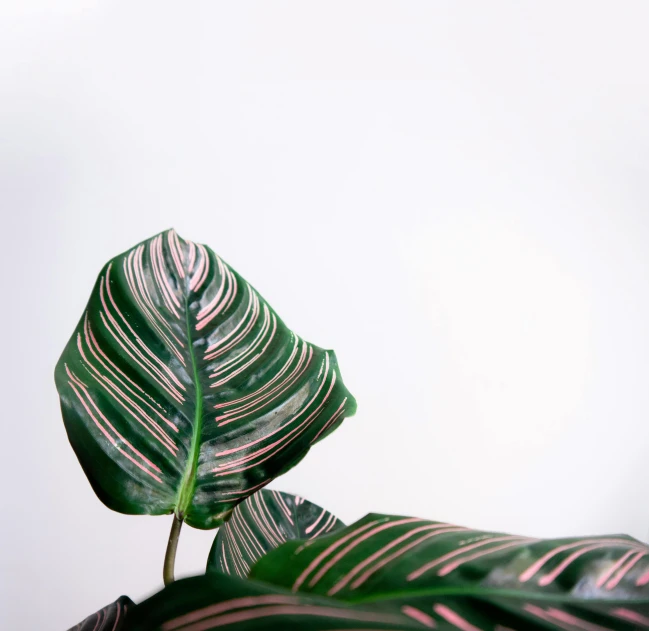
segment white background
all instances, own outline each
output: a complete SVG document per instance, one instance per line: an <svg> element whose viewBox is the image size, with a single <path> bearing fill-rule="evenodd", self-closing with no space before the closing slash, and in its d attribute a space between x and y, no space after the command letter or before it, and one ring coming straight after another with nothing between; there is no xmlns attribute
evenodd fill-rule
<svg viewBox="0 0 649 631"><path fill-rule="evenodd" d="M171 225L183 236L209 244L259 289L292 328L317 345L336 350L346 382L357 398L360 412L274 487L304 495L350 522L370 511L415 515L477 527L544 536L621 532L648 539L649 343L649 2L364 1L186 2L5 2L0 7L0 207L2 211L2 405L1 628L65 630L124 592L137 601L158 589L170 517L129 517L110 512L95 498L66 439L53 381L53 368L85 305L96 275L105 260ZM184 575L201 571L214 533L183 529L177 570Z"/></svg>

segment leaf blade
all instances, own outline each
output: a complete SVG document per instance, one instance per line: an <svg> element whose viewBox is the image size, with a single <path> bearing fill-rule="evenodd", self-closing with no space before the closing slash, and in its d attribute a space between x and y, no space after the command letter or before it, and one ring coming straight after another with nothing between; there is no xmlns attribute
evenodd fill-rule
<svg viewBox="0 0 649 631"><path fill-rule="evenodd" d="M167 231L143 242L111 260L101 271L85 312L57 365L55 375L68 437L95 491L105 504L117 511L138 514L175 513L197 528L210 528L221 524L240 501L298 462L313 444L355 411L355 401L343 384L334 354L309 344L290 331L257 292L208 247L181 239L174 231Z"/></svg>
<svg viewBox="0 0 649 631"><path fill-rule="evenodd" d="M310 629L325 631L348 629L407 631L430 629L472 631L504 631L508 629L580 631L629 631L647 628L649 621L647 601L640 603L629 601L598 603L582 600L582 606L575 604L560 609L534 596L523 602L497 596L482 596L440 595L431 600L427 597L411 597L408 604L387 602L350 604L336 599L313 594L295 593L268 583L240 579L234 576L213 572L202 576L177 581L135 608L129 619L129 630L138 631L202 631L225 628L229 631L288 631Z"/></svg>
<svg viewBox="0 0 649 631"><path fill-rule="evenodd" d="M262 489L249 497L236 507L230 520L219 529L208 557L207 571L219 571L226 574L232 574L243 578L247 576L254 563L270 551L290 540L303 538L310 539L333 533L345 525L331 513L299 496L273 490Z"/></svg>
<svg viewBox="0 0 649 631"><path fill-rule="evenodd" d="M131 599L126 596L121 596L120 598L95 613L90 615L81 622L68 630L71 631L100 631L104 630L117 631L124 628L128 616L135 605Z"/></svg>
<svg viewBox="0 0 649 631"><path fill-rule="evenodd" d="M280 586L293 593L316 595L363 607L376 605L391 609L404 608L437 626L445 622L457 628L488 628L485 624L531 628L622 628L640 620L649 620L649 547L627 536L541 540L505 534L476 531L446 523L397 516L369 515L358 522L324 539L310 542L289 542L260 559L250 573L251 578Z"/></svg>
<svg viewBox="0 0 649 631"><path fill-rule="evenodd" d="M229 631L263 631L267 630L300 631L311 628L315 631L351 629L406 631L417 628L408 618L398 613L384 612L370 607L366 609L349 607L344 604L313 596L295 595L271 585L259 583L216 572L212 572L202 576L179 580L136 607L129 619L129 631L150 631L157 629L168 631L204 631L208 629L225 628Z"/></svg>

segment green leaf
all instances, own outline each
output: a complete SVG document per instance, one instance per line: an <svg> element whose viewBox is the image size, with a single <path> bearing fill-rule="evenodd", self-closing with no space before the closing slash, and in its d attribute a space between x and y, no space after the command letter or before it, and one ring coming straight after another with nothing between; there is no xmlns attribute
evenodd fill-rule
<svg viewBox="0 0 649 631"><path fill-rule="evenodd" d="M95 613L89 616L80 623L70 629L69 631L118 631L124 627L127 616L135 605L128 596L121 596L119 599Z"/></svg>
<svg viewBox="0 0 649 631"><path fill-rule="evenodd" d="M649 547L627 536L595 537L547 540L470 530L449 524L410 518L372 514L333 535L309 541L291 541L264 556L251 570L251 578L283 587L291 592L323 597L363 607L375 605L386 611L400 612L420 622L422 628L457 628L467 630L503 628L532 629L579 629L583 630L649 628Z"/></svg>
<svg viewBox="0 0 649 631"><path fill-rule="evenodd" d="M420 625L401 613L381 610L375 606L354 607L329 599L305 595L296 595L274 586L214 572L205 575L176 581L136 607L129 617L127 631L204 631L210 629L223 629L227 631L329 631L346 629L408 631L422 629Z"/></svg>
<svg viewBox="0 0 649 631"><path fill-rule="evenodd" d="M55 375L68 437L87 476L100 499L111 509L130 514L175 514L197 528L213 528L224 522L237 504L297 463L314 443L325 436L355 411L355 401L343 385L334 352L319 349L292 333L253 288L207 247L182 239L173 231L163 232L111 260L101 272L80 321L58 363Z"/></svg>
<svg viewBox="0 0 649 631"><path fill-rule="evenodd" d="M587 631L649 629L649 547L626 536L541 540L471 530L448 524L395 516L369 515L361 521L330 535L307 541L289 541L261 558L246 581L216 572L175 583L138 606L129 619L129 630L204 631L215 628L230 631L275 631L365 629L403 631L432 629L470 631L544 630Z"/></svg>
<svg viewBox="0 0 649 631"><path fill-rule="evenodd" d="M299 496L273 490L264 489L252 495L236 507L229 521L219 529L208 558L207 570L246 577L254 563L263 555L289 540L298 539L311 539L334 532L344 527L344 524L329 512Z"/></svg>

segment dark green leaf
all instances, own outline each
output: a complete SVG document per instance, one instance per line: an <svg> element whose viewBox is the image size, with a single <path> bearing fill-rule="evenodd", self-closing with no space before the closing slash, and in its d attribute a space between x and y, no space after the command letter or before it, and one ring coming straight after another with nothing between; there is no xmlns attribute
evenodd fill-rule
<svg viewBox="0 0 649 631"><path fill-rule="evenodd" d="M216 572L175 583L136 608L129 620L133 630L198 631L221 628L230 631L275 631L364 629L401 631L430 629L470 631L544 630L593 631L649 629L649 548L639 542L624 536L600 537L547 541L470 530L451 525L410 518L371 515L337 533L308 541L289 541L260 559L251 573L262 581L239 579Z"/></svg>
<svg viewBox="0 0 649 631"><path fill-rule="evenodd" d="M127 631L201 631L221 628L225 631L328 631L345 629L406 631L422 629L404 614L384 611L374 606L362 607L352 607L333 600L305 595L296 595L280 588L215 572L201 576L177 581L136 607L129 617Z"/></svg>
<svg viewBox="0 0 649 631"><path fill-rule="evenodd" d="M208 559L207 570L246 577L254 563L267 552L292 539L310 539L332 533L344 527L343 523L332 514L301 497L273 490L264 490L252 495L236 507L230 520L219 529Z"/></svg>
<svg viewBox="0 0 649 631"><path fill-rule="evenodd" d="M291 541L262 557L249 574L252 578L281 586L292 592L326 597L364 607L376 605L386 610L401 611L431 628L445 626L468 630L501 628L534 629L550 628L595 631L614 629L649 628L649 547L629 537L619 536L545 540L471 530L448 524L394 516L369 515L357 523L326 537L304 542Z"/></svg>
<svg viewBox="0 0 649 631"><path fill-rule="evenodd" d="M125 621L127 616L134 607L134 603L126 596L121 596L119 599L94 614L89 616L79 624L71 628L69 631L118 631L124 627Z"/></svg>
<svg viewBox="0 0 649 631"><path fill-rule="evenodd" d="M116 511L134 514L176 514L197 528L212 528L222 523L238 503L298 462L316 440L321 439L355 411L355 401L343 385L334 352L321 350L291 333L256 291L207 247L181 239L172 230L145 241L110 261L102 270L85 311L56 368L56 381L68 437L95 491L105 504Z"/></svg>

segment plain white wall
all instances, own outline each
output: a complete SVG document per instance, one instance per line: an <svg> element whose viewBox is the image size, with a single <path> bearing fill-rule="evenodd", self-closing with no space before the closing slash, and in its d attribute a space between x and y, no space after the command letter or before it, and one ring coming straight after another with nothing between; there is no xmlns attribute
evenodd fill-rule
<svg viewBox="0 0 649 631"><path fill-rule="evenodd" d="M292 328L317 345L336 349L347 385L358 398L359 412L274 487L303 494L351 522L370 511L415 515L483 528L546 536L625 532L646 540L649 527L647 456L649 440L649 108L649 2L510 2L350 1L200 2L3 2L0 6L0 204L3 219L2 362L2 628L63 630L123 593L137 600L158 589L170 518L126 517L107 510L94 496L66 439L52 376L54 365L79 316L101 265L111 256L171 225L181 234L209 244L259 289ZM180 574L201 572L214 534L183 529L178 564Z"/></svg>

